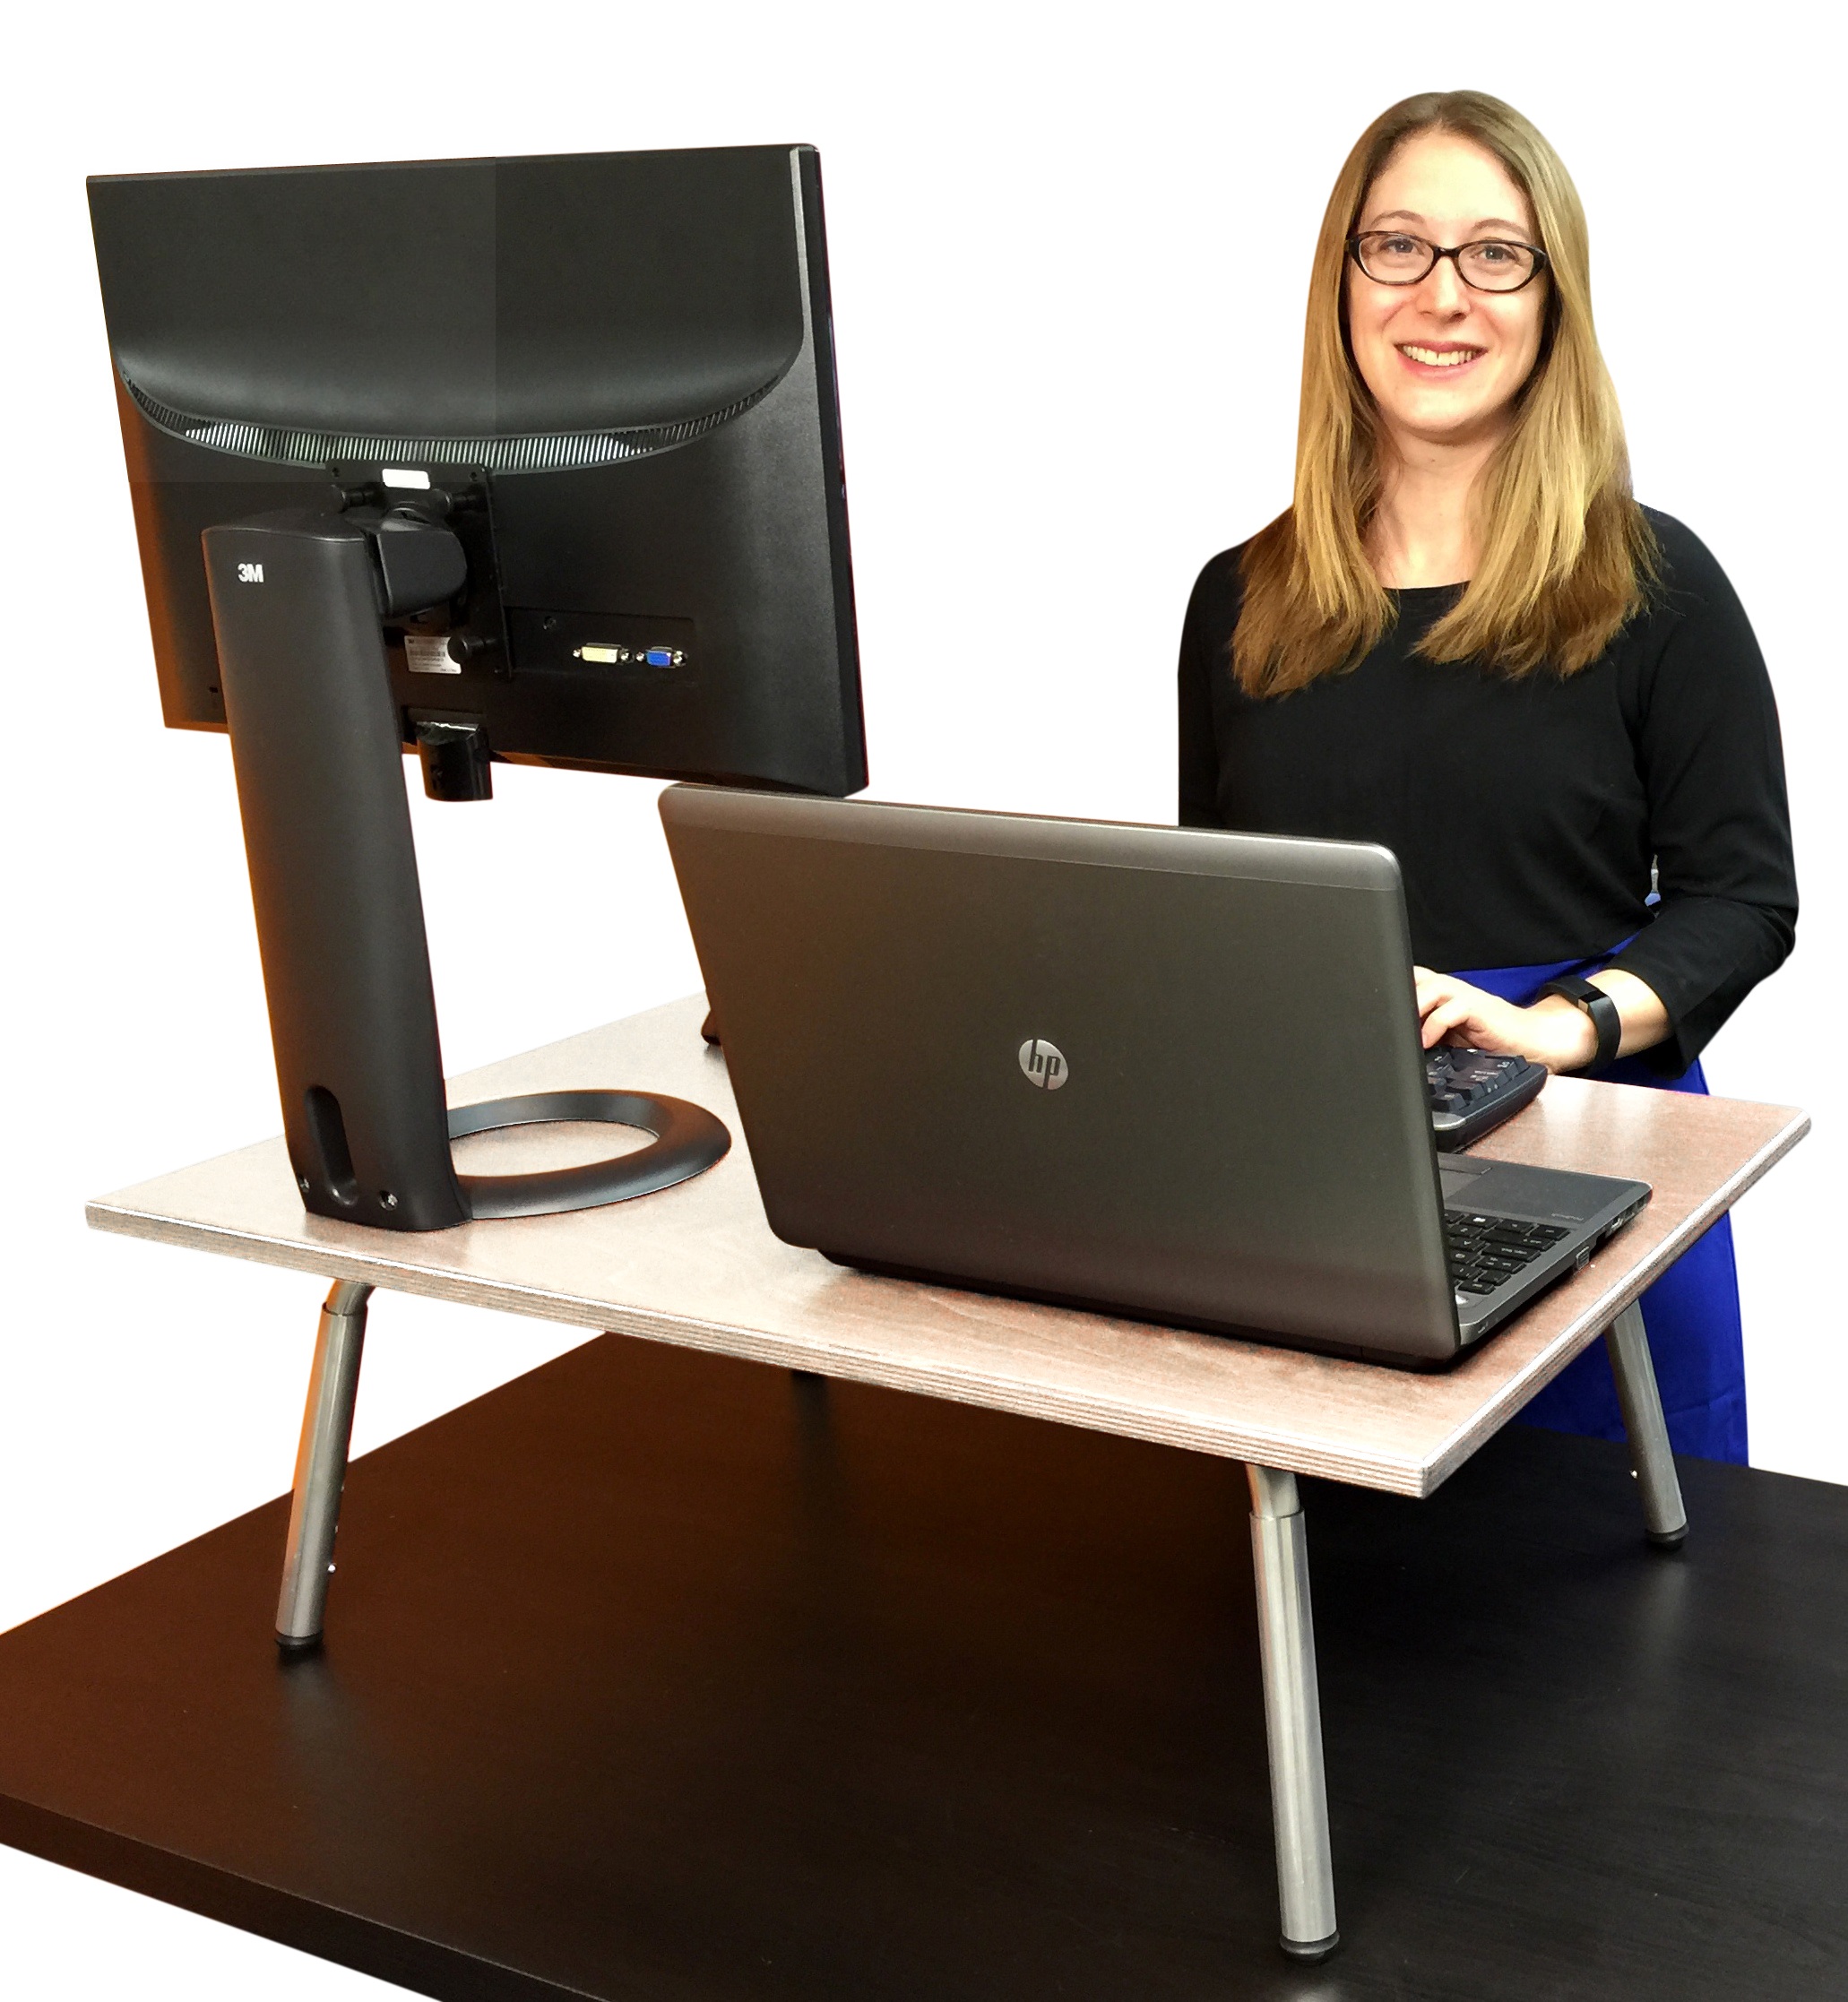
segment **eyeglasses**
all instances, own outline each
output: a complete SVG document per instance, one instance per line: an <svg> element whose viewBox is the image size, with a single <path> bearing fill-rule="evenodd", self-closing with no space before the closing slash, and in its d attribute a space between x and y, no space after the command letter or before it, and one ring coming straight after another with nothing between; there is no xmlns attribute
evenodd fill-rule
<svg viewBox="0 0 1848 2002"><path fill-rule="evenodd" d="M1348 238L1347 251L1360 269L1374 281L1391 286L1411 286L1428 277L1440 259L1450 258L1463 281L1473 289L1498 293L1516 292L1530 283L1549 263L1546 254L1537 246L1514 241L1482 239L1447 248L1439 247L1417 236L1400 231L1369 231Z"/></svg>

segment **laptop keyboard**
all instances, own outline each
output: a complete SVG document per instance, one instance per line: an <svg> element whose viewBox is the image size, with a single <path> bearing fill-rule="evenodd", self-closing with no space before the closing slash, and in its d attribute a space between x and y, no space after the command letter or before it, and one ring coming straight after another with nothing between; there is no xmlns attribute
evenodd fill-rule
<svg viewBox="0 0 1848 2002"><path fill-rule="evenodd" d="M1454 1289L1458 1294L1488 1295L1517 1275L1533 1260L1568 1234L1567 1228L1461 1211L1446 1210L1445 1221L1449 1269Z"/></svg>

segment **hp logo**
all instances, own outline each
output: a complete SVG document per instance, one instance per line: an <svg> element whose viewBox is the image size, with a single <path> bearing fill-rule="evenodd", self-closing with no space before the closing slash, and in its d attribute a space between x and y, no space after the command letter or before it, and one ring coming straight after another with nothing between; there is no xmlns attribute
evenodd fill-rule
<svg viewBox="0 0 1848 2002"><path fill-rule="evenodd" d="M1061 1088L1068 1077L1068 1066L1062 1053L1057 1047L1042 1039L1032 1038L1019 1046L1018 1059L1020 1068L1032 1084L1042 1090L1056 1091Z"/></svg>

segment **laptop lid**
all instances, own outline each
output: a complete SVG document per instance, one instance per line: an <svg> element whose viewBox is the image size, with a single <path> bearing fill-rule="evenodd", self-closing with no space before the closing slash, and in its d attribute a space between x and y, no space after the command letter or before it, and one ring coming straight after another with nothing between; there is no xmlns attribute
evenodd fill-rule
<svg viewBox="0 0 1848 2002"><path fill-rule="evenodd" d="M661 795L662 818L767 1213L778 1236L842 1260L1271 1338L1441 1361L1457 1350L1400 879L1391 853L1373 846L677 787Z"/></svg>

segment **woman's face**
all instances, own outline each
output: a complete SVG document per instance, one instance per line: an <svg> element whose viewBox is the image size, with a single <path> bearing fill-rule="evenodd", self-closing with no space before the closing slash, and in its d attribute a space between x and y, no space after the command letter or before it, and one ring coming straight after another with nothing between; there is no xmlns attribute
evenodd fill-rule
<svg viewBox="0 0 1848 2002"><path fill-rule="evenodd" d="M1543 273L1516 293L1486 293L1465 285L1453 260L1441 258L1419 283L1393 287L1372 280L1350 260L1345 270L1350 341L1357 367L1395 442L1464 445L1495 438L1507 425L1513 401L1538 359L1549 278ZM1402 229L1443 248L1490 237L1538 244L1531 206L1492 153L1455 134L1427 131L1400 145L1368 191L1355 232Z"/></svg>

